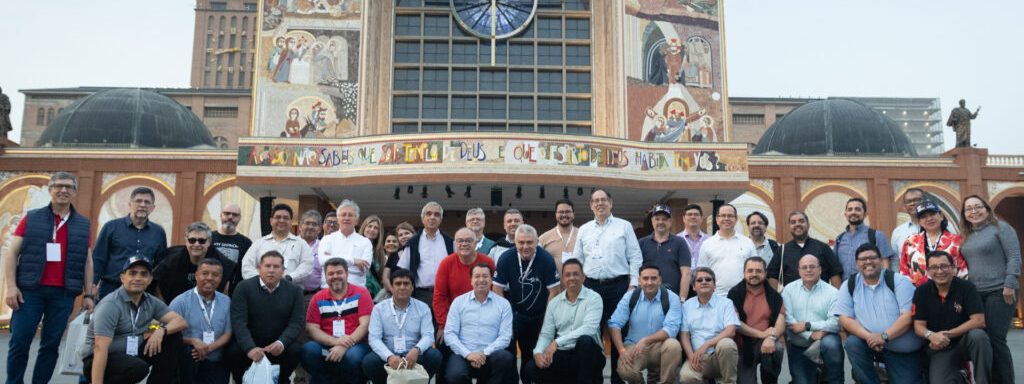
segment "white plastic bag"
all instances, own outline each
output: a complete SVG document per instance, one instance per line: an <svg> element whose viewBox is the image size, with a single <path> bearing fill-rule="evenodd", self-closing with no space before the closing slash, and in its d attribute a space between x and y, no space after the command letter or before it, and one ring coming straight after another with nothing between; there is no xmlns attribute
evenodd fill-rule
<svg viewBox="0 0 1024 384"><path fill-rule="evenodd" d="M271 364L269 360L265 357L260 360L252 364L244 374L243 379L243 384L275 384L278 382L279 370L279 366Z"/></svg>
<svg viewBox="0 0 1024 384"><path fill-rule="evenodd" d="M60 353L59 366L59 372L63 375L73 375L78 376L83 374L83 367L82 352L80 349L84 347L86 340L87 327L89 322L90 316L88 312L82 311L69 325L67 333L67 337Z"/></svg>
<svg viewBox="0 0 1024 384"><path fill-rule="evenodd" d="M388 375L387 384L428 384L430 378L428 373L422 365L416 364L412 369L403 369L407 366L407 362L404 359L398 369L394 369L385 364L384 368Z"/></svg>

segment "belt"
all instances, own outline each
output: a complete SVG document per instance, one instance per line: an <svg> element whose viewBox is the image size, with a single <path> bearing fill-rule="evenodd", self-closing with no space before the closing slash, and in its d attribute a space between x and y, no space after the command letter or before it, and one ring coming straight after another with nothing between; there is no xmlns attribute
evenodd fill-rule
<svg viewBox="0 0 1024 384"><path fill-rule="evenodd" d="M620 283L626 281L627 283L629 279L629 275L621 275L616 277L605 279L587 279L587 281L593 283L591 284L604 285L615 284Z"/></svg>

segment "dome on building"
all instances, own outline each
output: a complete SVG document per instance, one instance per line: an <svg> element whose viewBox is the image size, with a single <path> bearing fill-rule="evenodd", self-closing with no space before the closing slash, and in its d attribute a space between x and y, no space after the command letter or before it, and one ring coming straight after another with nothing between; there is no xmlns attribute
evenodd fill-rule
<svg viewBox="0 0 1024 384"><path fill-rule="evenodd" d="M816 155L864 155L917 156L916 151L906 135L893 120L861 103L845 99L829 99L809 102L791 111L773 124L765 133L753 150L753 154Z"/></svg>
<svg viewBox="0 0 1024 384"><path fill-rule="evenodd" d="M213 139L207 127L191 111L167 96L148 90L133 88L119 88L101 91L81 99L67 107L57 114L40 137L37 146L44 147L107 147L130 148L216 148Z"/></svg>

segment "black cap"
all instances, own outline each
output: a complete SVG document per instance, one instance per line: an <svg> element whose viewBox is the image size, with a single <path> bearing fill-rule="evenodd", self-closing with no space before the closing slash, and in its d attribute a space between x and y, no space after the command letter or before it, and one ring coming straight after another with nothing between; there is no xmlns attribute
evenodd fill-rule
<svg viewBox="0 0 1024 384"><path fill-rule="evenodd" d="M941 212L941 209L933 202L929 200L926 200L919 204L916 209L916 214L918 218L929 212Z"/></svg>
<svg viewBox="0 0 1024 384"><path fill-rule="evenodd" d="M652 216L656 214L663 213L671 217L671 210L669 206L664 204L657 204L652 208L651 213Z"/></svg>
<svg viewBox="0 0 1024 384"><path fill-rule="evenodd" d="M138 265L144 266L147 270L152 271L153 267L150 261L144 257L139 256L135 256L129 258L126 262L122 270L122 273L128 270L132 267Z"/></svg>

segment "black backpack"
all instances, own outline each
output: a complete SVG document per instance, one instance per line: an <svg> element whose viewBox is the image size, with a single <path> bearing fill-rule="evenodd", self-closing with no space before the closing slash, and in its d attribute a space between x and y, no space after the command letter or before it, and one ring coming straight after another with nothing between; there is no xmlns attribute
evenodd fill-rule
<svg viewBox="0 0 1024 384"><path fill-rule="evenodd" d="M663 315L667 315L670 307L668 290L665 286L660 287L661 300L661 304ZM642 291L639 287L634 289L630 297L629 304L629 314L632 315L632 313L639 300ZM623 340L628 333L629 325L629 321L627 320L621 330Z"/></svg>
<svg viewBox="0 0 1024 384"><path fill-rule="evenodd" d="M876 240L876 230L872 228L868 227L868 239L869 243L873 245L877 245ZM837 236L835 240L836 244L837 251L840 243L846 232L845 230Z"/></svg>
<svg viewBox="0 0 1024 384"><path fill-rule="evenodd" d="M895 294L894 282L895 278L895 272L886 268L883 272L883 278L889 290ZM856 279L859 273L855 273L848 278L847 283L848 290L851 297L853 296L856 286Z"/></svg>

